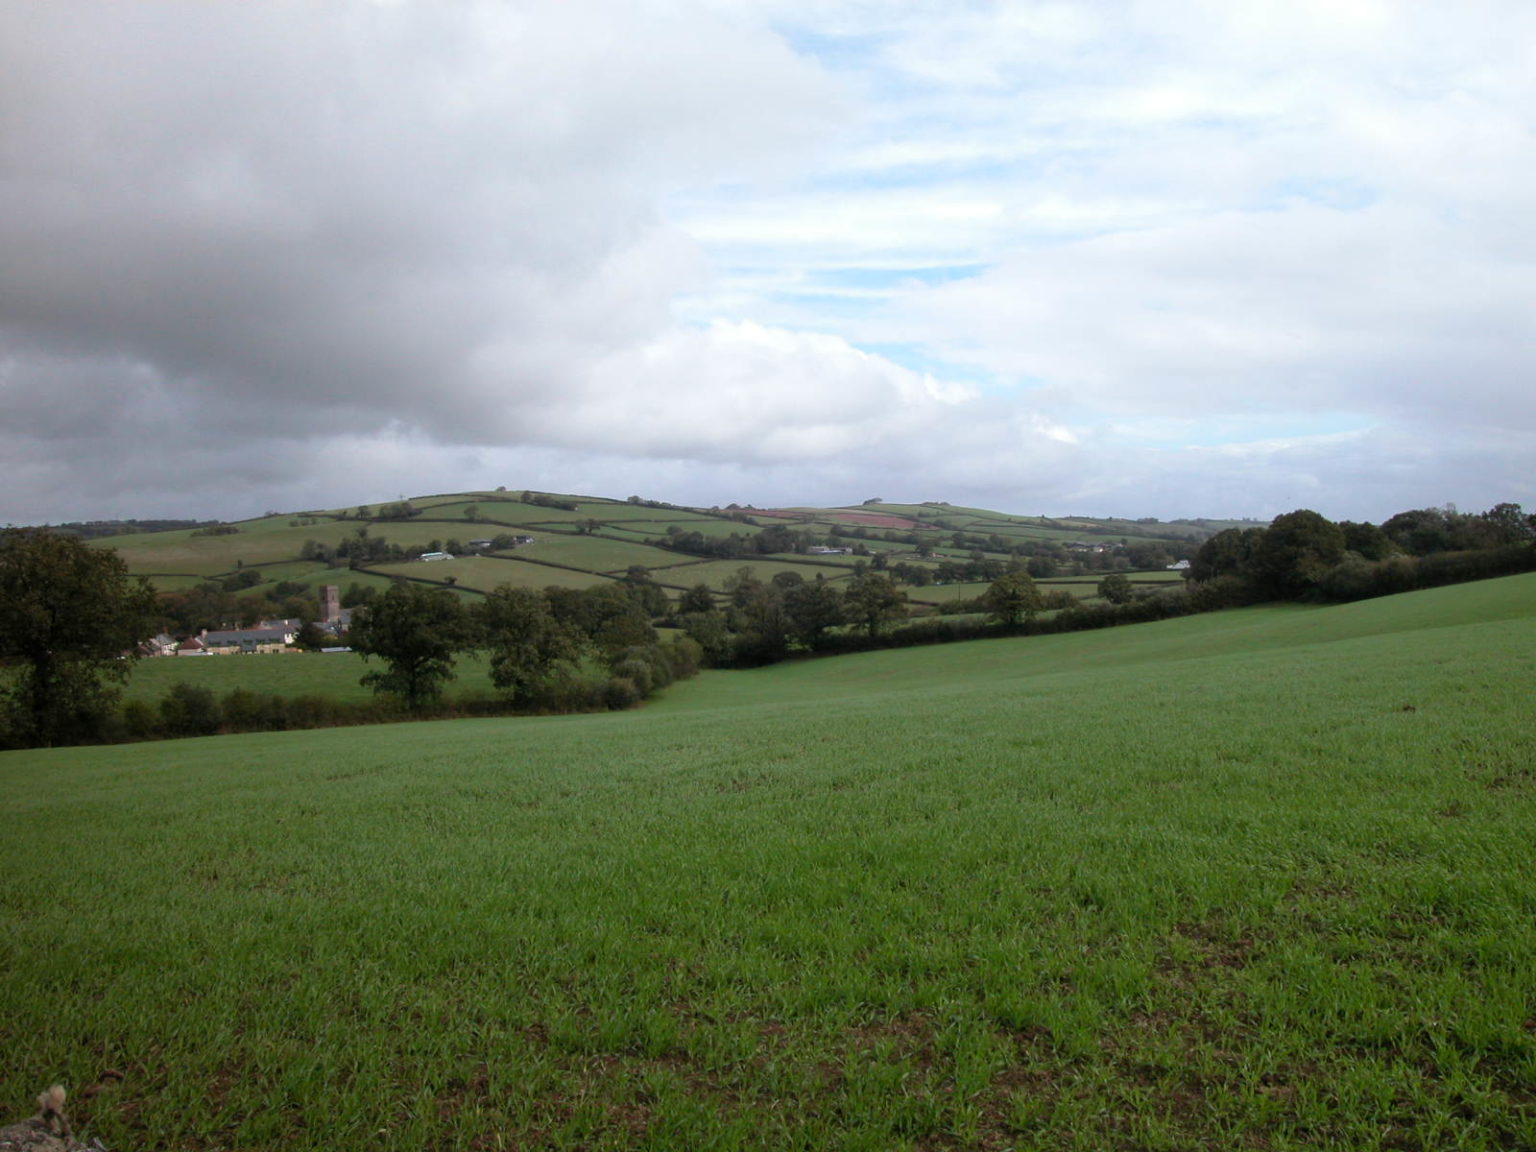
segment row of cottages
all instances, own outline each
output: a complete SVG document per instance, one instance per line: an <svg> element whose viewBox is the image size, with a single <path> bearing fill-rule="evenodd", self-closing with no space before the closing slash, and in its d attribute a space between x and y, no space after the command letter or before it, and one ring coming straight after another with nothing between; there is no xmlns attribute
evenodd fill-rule
<svg viewBox="0 0 1536 1152"><path fill-rule="evenodd" d="M260 621L256 628L228 630L201 630L198 635L187 639L177 646L176 655L268 654L289 651L303 625L301 620Z"/></svg>

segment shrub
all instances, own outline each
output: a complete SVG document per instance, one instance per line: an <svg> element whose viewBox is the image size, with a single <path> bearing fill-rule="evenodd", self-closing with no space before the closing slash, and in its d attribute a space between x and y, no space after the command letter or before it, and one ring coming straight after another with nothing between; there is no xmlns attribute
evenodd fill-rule
<svg viewBox="0 0 1536 1152"><path fill-rule="evenodd" d="M149 739L159 734L160 718L155 708L146 702L138 700L130 700L122 706L122 721L125 735L132 739Z"/></svg>
<svg viewBox="0 0 1536 1152"><path fill-rule="evenodd" d="M610 710L626 710L639 704L643 698L640 690L634 681L626 677L616 676L607 682L603 694L603 704Z"/></svg>
<svg viewBox="0 0 1536 1152"><path fill-rule="evenodd" d="M221 720L221 710L213 692L205 687L184 682L179 682L170 688L160 702L161 725L165 733L172 736L190 736L209 735L218 731Z"/></svg>
<svg viewBox="0 0 1536 1152"><path fill-rule="evenodd" d="M287 702L283 697L257 693L241 687L232 690L223 697L220 704L224 729L231 731L255 731L282 730L288 726L288 711Z"/></svg>

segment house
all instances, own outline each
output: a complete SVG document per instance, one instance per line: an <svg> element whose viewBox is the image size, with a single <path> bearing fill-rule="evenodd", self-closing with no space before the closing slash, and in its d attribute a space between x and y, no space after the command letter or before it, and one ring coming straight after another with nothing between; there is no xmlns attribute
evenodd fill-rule
<svg viewBox="0 0 1536 1152"><path fill-rule="evenodd" d="M211 654L248 654L285 652L292 645L297 636L298 626L296 622L293 628L263 628L210 631L204 630L198 637L204 649Z"/></svg>
<svg viewBox="0 0 1536 1152"><path fill-rule="evenodd" d="M453 554L439 551L423 553L419 556L419 560L426 562L450 560L454 559Z"/></svg>
<svg viewBox="0 0 1536 1152"><path fill-rule="evenodd" d="M1191 562L1187 559L1183 559L1166 566L1166 570L1181 571L1187 571L1191 566Z"/></svg>
<svg viewBox="0 0 1536 1152"><path fill-rule="evenodd" d="M177 641L168 634L162 632L148 640L144 641L139 647L139 654L145 656L161 656L176 655Z"/></svg>
<svg viewBox="0 0 1536 1152"><path fill-rule="evenodd" d="M852 549L844 547L814 546L807 549L809 555L844 555L851 554Z"/></svg>

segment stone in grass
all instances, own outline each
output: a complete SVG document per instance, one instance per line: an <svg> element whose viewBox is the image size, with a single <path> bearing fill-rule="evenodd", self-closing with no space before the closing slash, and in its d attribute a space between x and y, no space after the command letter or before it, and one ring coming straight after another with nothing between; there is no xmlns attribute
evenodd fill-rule
<svg viewBox="0 0 1536 1152"><path fill-rule="evenodd" d="M62 1086L56 1085L39 1094L37 1101L39 1110L37 1115L23 1122L0 1127L0 1152L107 1152L96 1139L87 1145L75 1139L63 1110L66 1094Z"/></svg>

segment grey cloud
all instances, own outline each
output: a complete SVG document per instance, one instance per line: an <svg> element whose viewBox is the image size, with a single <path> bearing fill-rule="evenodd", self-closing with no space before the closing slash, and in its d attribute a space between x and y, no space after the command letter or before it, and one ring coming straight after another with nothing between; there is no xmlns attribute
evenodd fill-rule
<svg viewBox="0 0 1536 1152"><path fill-rule="evenodd" d="M400 422L448 441L506 441L585 376L593 360L668 323L666 303L701 267L688 242L657 218L656 196L677 181L749 174L813 139L834 95L827 82L773 40L684 6L430 4L299 6L7 2L0 6L0 267L0 345L13 369L7 386L38 428L51 426L45 408L88 404L80 375L101 377L130 362L174 408L171 432L238 426L245 435L293 433L308 420L377 428Z"/></svg>

